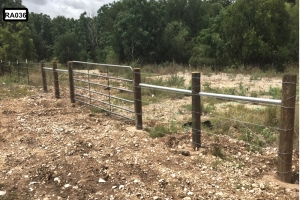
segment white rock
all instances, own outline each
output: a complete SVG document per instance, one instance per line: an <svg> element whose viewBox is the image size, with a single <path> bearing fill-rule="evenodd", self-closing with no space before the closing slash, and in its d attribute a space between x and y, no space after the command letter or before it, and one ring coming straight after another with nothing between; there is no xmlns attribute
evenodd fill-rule
<svg viewBox="0 0 300 200"><path fill-rule="evenodd" d="M260 188L261 190L265 189L265 187L263 183L260 183Z"/></svg>
<svg viewBox="0 0 300 200"><path fill-rule="evenodd" d="M190 191L186 194L189 195L193 195L193 192Z"/></svg>
<svg viewBox="0 0 300 200"><path fill-rule="evenodd" d="M153 200L156 200L160 198L157 196L153 196Z"/></svg>
<svg viewBox="0 0 300 200"><path fill-rule="evenodd" d="M64 187L67 188L71 186L70 184L65 184Z"/></svg>
<svg viewBox="0 0 300 200"><path fill-rule="evenodd" d="M54 181L58 181L56 182L60 183L60 180L57 176L56 178L55 176Z"/></svg>
<svg viewBox="0 0 300 200"><path fill-rule="evenodd" d="M112 186L112 189L116 189L118 187L116 186Z"/></svg>
<svg viewBox="0 0 300 200"><path fill-rule="evenodd" d="M124 185L120 185L119 188L120 190L124 189Z"/></svg>
<svg viewBox="0 0 300 200"><path fill-rule="evenodd" d="M185 197L181 200L193 200L189 197Z"/></svg>
<svg viewBox="0 0 300 200"><path fill-rule="evenodd" d="M101 183L102 183L106 182L104 179L100 178L99 178L98 182Z"/></svg>
<svg viewBox="0 0 300 200"><path fill-rule="evenodd" d="M6 191L0 191L0 196L4 196L6 193Z"/></svg>

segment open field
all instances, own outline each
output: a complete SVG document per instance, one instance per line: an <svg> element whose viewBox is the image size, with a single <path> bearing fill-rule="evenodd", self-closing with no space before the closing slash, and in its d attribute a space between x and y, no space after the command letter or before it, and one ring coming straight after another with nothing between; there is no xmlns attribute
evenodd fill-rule
<svg viewBox="0 0 300 200"><path fill-rule="evenodd" d="M49 85L49 93L43 93L41 87L17 86L2 85L0 98L0 199L39 199L43 200L58 199L162 199L279 199L299 199L299 166L298 151L295 146L293 154L293 184L287 184L276 180L277 154L278 142L276 132L272 127L278 127L278 107L225 101L220 99L202 98L202 120L210 120L214 126L212 130L205 126L202 131L202 148L195 152L191 147L191 128L181 126L191 119L191 99L187 96L147 90L143 91L143 110L144 130L140 131L135 130L134 123L79 104L71 104L66 89L62 89L62 99L54 99L53 88ZM273 98L277 99L282 78L263 78L219 73L219 74L202 75L202 91ZM179 73L171 79L167 75L162 77L162 83L183 83L179 88L188 88L190 84L190 73ZM239 121L263 124L268 127L259 127L246 124ZM159 77L146 81L155 84ZM222 122L223 118L239 119L237 121L226 120Z"/></svg>

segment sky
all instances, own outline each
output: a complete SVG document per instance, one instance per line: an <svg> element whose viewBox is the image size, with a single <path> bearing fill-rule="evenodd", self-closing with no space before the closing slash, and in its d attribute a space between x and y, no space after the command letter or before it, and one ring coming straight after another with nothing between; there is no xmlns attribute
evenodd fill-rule
<svg viewBox="0 0 300 200"><path fill-rule="evenodd" d="M27 7L30 14L30 12L41 13L46 14L53 18L60 15L64 16L67 18L71 18L78 19L81 13L85 12L86 11L88 15L97 15L97 12L100 7L106 4L111 3L115 0L22 0L22 4L26 7Z"/></svg>

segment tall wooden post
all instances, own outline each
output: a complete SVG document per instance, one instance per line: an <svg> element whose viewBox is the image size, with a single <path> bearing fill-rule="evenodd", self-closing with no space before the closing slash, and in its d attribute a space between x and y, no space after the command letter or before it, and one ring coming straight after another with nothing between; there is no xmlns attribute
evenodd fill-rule
<svg viewBox="0 0 300 200"><path fill-rule="evenodd" d="M141 87L138 85L141 83L141 79L140 68L135 68L133 71L133 82L134 100L135 118L136 129L139 130L140 130L143 128L142 125L142 108L141 91Z"/></svg>
<svg viewBox="0 0 300 200"><path fill-rule="evenodd" d="M56 71L57 67L57 63L55 62L53 62L53 72L54 82L55 98L60 98L59 86L58 77L58 72Z"/></svg>
<svg viewBox="0 0 300 200"><path fill-rule="evenodd" d="M46 73L44 69L45 65L44 61L41 61L41 69L42 75L43 87L43 91L46 92L47 92L47 86Z"/></svg>
<svg viewBox="0 0 300 200"><path fill-rule="evenodd" d="M75 96L74 83L73 74L72 61L69 61L68 64L69 81L70 95L70 97L71 103L75 103Z"/></svg>
<svg viewBox="0 0 300 200"><path fill-rule="evenodd" d="M193 72L192 75L192 145L194 149L197 148L201 147L201 118L200 120L201 114L201 105L199 91L200 93L200 73L198 72Z"/></svg>
<svg viewBox="0 0 300 200"><path fill-rule="evenodd" d="M282 91L281 114L280 134L279 138L278 159L277 176L279 180L284 182L291 183L292 166L293 144L294 123L295 111L296 87L297 75L284 75L282 82Z"/></svg>

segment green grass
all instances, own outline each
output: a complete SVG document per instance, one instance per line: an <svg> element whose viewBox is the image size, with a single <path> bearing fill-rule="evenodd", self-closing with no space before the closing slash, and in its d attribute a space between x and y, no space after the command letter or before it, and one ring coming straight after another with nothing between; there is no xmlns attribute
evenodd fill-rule
<svg viewBox="0 0 300 200"><path fill-rule="evenodd" d="M159 124L153 127L149 127L145 129L148 133L149 131L149 136L153 138L162 137L168 134L174 134L179 132L182 128L180 125L181 124L174 121L170 121L169 125L161 124Z"/></svg>

